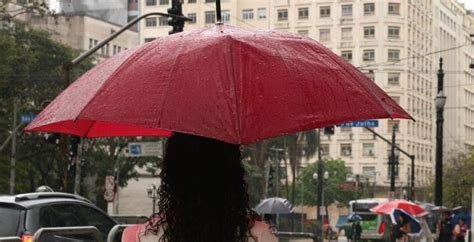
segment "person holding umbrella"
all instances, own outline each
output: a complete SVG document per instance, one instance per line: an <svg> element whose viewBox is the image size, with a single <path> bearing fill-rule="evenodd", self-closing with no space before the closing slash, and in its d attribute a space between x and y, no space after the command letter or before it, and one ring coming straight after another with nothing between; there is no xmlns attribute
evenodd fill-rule
<svg viewBox="0 0 474 242"><path fill-rule="evenodd" d="M247 192L247 184L244 179L245 171L241 160L242 156L240 146L216 140L183 133L175 133L168 140L162 166L161 176L162 182L159 192L160 200L158 204L159 212L146 223L128 228L123 232L122 241L131 242L138 241L142 242L155 241L180 242L276 242L277 238L272 234L268 225L255 218L255 214L249 205L249 196Z"/></svg>
<svg viewBox="0 0 474 242"><path fill-rule="evenodd" d="M464 242L465 240L465 236L467 232L468 227L467 226L464 219L462 217L459 221L458 225L457 223L453 230L453 239L457 242Z"/></svg>

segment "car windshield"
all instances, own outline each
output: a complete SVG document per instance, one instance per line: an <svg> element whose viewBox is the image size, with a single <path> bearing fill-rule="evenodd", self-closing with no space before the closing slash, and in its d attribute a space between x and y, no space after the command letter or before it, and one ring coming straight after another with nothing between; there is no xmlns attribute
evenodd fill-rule
<svg viewBox="0 0 474 242"><path fill-rule="evenodd" d="M18 209L6 207L0 207L0 237L12 236L16 236L17 235L20 218L20 210Z"/></svg>

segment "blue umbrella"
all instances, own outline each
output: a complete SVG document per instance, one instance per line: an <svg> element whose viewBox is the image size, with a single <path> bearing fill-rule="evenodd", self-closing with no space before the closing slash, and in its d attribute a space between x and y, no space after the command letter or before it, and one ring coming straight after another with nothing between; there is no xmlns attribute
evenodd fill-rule
<svg viewBox="0 0 474 242"><path fill-rule="evenodd" d="M350 213L352 214L348 215L347 219L349 220L347 221L361 221L362 219L363 218L359 215L354 213Z"/></svg>
<svg viewBox="0 0 474 242"><path fill-rule="evenodd" d="M420 234L421 230L421 228L420 221L415 217L402 209L395 209L390 213L391 220L393 224L397 224L400 223L400 217L402 216L405 222L405 223L409 223L410 229L410 234Z"/></svg>
<svg viewBox="0 0 474 242"><path fill-rule="evenodd" d="M451 220L451 223L454 227L454 225L458 224L460 219L464 219L464 221L469 228L471 225L471 215L469 213L463 212L457 212L459 213L455 213Z"/></svg>
<svg viewBox="0 0 474 242"><path fill-rule="evenodd" d="M347 225L348 225L348 216L342 215L340 216L339 216L336 226L336 228L342 228Z"/></svg>

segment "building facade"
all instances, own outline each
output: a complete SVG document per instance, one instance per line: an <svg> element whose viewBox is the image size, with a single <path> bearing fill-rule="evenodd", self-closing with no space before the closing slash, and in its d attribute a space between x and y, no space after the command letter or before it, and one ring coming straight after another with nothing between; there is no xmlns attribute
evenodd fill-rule
<svg viewBox="0 0 474 242"><path fill-rule="evenodd" d="M434 18L436 23L434 31L436 40L435 50L450 50L436 55L437 59L443 58L445 74L444 81L444 93L447 98L444 113L444 153L445 160L456 159L460 155L468 153L474 146L474 104L473 93L474 81L473 72L470 68L471 61L473 60L473 47L472 43L473 39L470 35L473 35L473 16L465 9L463 5L454 0L441 0L435 2ZM437 61L434 67L438 69Z"/></svg>
<svg viewBox="0 0 474 242"><path fill-rule="evenodd" d="M458 82L470 84L464 86L458 85L456 94L449 93L445 116L459 123L458 111L463 110L460 132L452 135L459 137L460 146L468 147L472 142L472 73L464 63L470 63L473 51L471 45L465 45L456 52L442 51L456 43L467 41L470 36L467 30L471 31L472 18L464 8L454 0L454 5L463 9L455 19L459 26L459 31L451 34L457 36L455 41L447 42L445 37L440 37L441 30L448 32L445 25L441 27L439 3L448 1L420 0L276 0L241 1L227 0L222 3L223 22L243 27L265 28L296 33L315 39L346 59L372 79L413 116L416 122L405 120L381 120L375 131L389 139L392 135L393 126L396 126L396 144L415 157L415 181L417 187L428 186L434 177L435 129L435 108L437 59L443 54L450 53L444 60L453 64L444 65L447 72L461 68L462 73ZM349 171L369 179L372 184L385 187L389 185L388 151L390 146L362 128L341 128L337 127L333 136L322 138L322 149L324 157L345 160ZM215 4L213 0L186 0L183 4L183 14L193 19L193 23L186 23L185 30L205 27L215 23ZM167 18L147 18L140 28L142 43L151 41L158 36L165 36L171 28L167 23ZM411 160L402 154L397 157L399 162L396 173L396 187L407 187L411 178ZM171 4L169 0L143 0L140 5L140 13L156 11L165 12ZM447 120L445 126L445 130L451 130L452 122ZM445 88L450 85L446 74ZM314 162L314 158L302 163ZM459 98L457 93L462 93L463 97ZM463 106L460 109L448 107ZM471 137L463 140L463 135ZM448 102L452 95L453 103ZM450 137L445 135L446 143ZM462 56L462 62L456 58ZM441 50L440 54L432 53Z"/></svg>

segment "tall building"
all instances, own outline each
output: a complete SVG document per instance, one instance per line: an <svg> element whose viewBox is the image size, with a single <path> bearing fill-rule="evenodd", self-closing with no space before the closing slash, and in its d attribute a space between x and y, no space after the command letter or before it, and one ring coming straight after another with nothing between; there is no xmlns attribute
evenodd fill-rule
<svg viewBox="0 0 474 242"><path fill-rule="evenodd" d="M244 27L254 27L293 32L315 39L346 59L372 79L413 116L416 122L405 120L381 120L374 130L388 139L392 136L393 127L396 126L396 142L402 149L415 156L415 178L416 188L429 185L434 175L435 129L435 118L434 99L436 95L436 73L439 56L449 54L445 59L446 77L445 83L446 89L456 90L456 94L447 93L448 99L445 116L457 121L460 128L453 136L457 136L461 146L466 147L472 144L472 126L474 121L472 110L472 73L468 68L473 55L472 45L465 45L453 52L446 49L469 40L472 29L472 17L463 7L454 0L300 0L296 1L282 0L273 0L243 1L229 0L222 3L223 22ZM334 136L322 138L322 150L325 157L345 160L349 171L353 174L363 175L372 183L385 188L389 186L390 176L388 160L390 146L362 128L343 128L337 127ZM185 30L205 27L215 23L215 4L213 0L186 0L183 4L183 14L193 19L193 23L186 23ZM159 36L165 36L171 28L167 24L166 18L147 18L140 29L142 42L150 41ZM396 173L396 188L408 187L411 177L411 159L400 153ZM452 33L445 24L441 26L440 3L448 10L449 3L459 8L458 13L451 13L453 19L458 23L457 32ZM144 0L140 8L141 13L156 11L165 12L170 5L169 0ZM449 87L450 71L455 70L460 72L454 88ZM457 37L453 41L440 38L442 31L446 31ZM446 121L445 130L457 130L450 121ZM461 109L464 113L460 119L455 118ZM444 135L448 144L449 135ZM461 139L463 135L471 138Z"/></svg>
<svg viewBox="0 0 474 242"><path fill-rule="evenodd" d="M474 148L474 73L470 66L473 57L473 47L472 43L473 39L470 35L474 34L474 27L473 16L464 7L455 0L443 0L435 2L434 20L436 21L434 32L436 40L434 50L443 50L450 49L450 51L442 52L436 55L437 59L434 67L438 70L438 59L442 57L444 61L443 68L446 72L444 80L444 93L447 98L444 113L444 145L443 156L445 161L465 153Z"/></svg>

